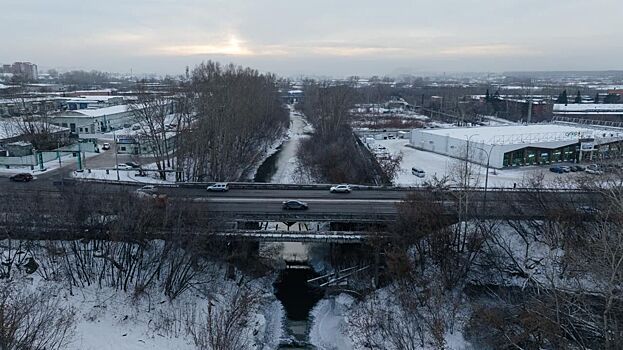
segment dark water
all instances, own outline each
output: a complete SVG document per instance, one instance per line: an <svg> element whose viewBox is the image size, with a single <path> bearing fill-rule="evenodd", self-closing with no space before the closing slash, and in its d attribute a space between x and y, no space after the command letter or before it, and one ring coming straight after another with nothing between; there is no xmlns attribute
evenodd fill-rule
<svg viewBox="0 0 623 350"><path fill-rule="evenodd" d="M316 349L308 341L309 329L310 325L309 318L309 313L318 301L322 299L324 295L321 289L308 285L306 281L318 275L310 268L296 268L294 269L286 269L282 271L279 278L275 284L276 296L282 303L286 312L286 325L287 331L293 341L289 344L282 344L278 349Z"/></svg>
<svg viewBox="0 0 623 350"><path fill-rule="evenodd" d="M279 158L279 153L280 155L283 143L277 149L275 153L270 156L261 164L256 173L254 177L254 182L269 182L277 170L277 162Z"/></svg>

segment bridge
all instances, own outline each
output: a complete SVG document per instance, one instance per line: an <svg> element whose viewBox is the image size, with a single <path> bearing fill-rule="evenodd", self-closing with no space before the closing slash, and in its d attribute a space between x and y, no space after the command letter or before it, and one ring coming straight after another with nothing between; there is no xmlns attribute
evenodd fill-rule
<svg viewBox="0 0 623 350"><path fill-rule="evenodd" d="M357 186L349 194L333 194L328 191L330 185L302 185L239 183L230 183L230 191L214 193L206 191L206 184L157 185L159 193L168 195L166 206L178 207L195 214L185 222L185 229L200 234L213 234L221 239L271 241L314 241L343 243L360 241L383 232L398 216L398 204L404 201L408 194L416 194L410 205L426 208L435 203L443 209L443 215L455 221L461 219L541 219L551 215L553 210L573 215L583 215L576 209L586 207L601 208L604 202L601 193L577 190L545 189L540 190L526 189L472 188L468 189L450 188L445 189ZM115 216L116 205L134 205L129 199L142 184L67 180L52 186L36 187L29 188L27 183L18 190L0 190L0 202L5 203L15 203L1 209L5 220L12 218L14 224L24 220L24 216L30 217L33 222L28 230L44 227L53 217L62 217L69 207L79 201L84 208L102 215ZM282 210L282 201L290 199L302 200L308 204L309 210ZM292 223L306 223L306 229L302 231L288 231ZM208 232L205 227L207 218L219 221L219 225ZM62 233L63 223L57 222L55 232ZM281 229L261 223L280 223ZM165 236L164 232L153 236Z"/></svg>

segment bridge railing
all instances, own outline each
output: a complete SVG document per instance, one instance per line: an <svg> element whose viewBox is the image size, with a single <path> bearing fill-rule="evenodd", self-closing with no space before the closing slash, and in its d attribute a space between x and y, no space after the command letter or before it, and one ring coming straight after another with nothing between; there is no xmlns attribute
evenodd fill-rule
<svg viewBox="0 0 623 350"><path fill-rule="evenodd" d="M498 192L521 193L549 193L554 192L577 193L592 193L592 191L581 189L550 187L552 188L533 188L519 187L515 188L499 187L473 187L467 188L451 186L441 188L422 186L382 186L358 185L350 184L351 188L355 191L388 191L411 192L462 192L466 191L471 192ZM249 182L228 182L229 189L254 190L328 190L336 184L285 184L271 183ZM87 179L67 178L62 181L67 185L82 183L96 183L137 187L147 185L147 183L128 181L119 181L99 179ZM203 189L216 182L182 182L178 183L149 183L158 187L199 189Z"/></svg>

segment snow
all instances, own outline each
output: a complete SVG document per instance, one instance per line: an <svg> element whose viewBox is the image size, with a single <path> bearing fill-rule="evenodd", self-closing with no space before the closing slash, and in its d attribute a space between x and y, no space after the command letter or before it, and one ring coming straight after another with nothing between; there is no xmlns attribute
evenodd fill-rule
<svg viewBox="0 0 623 350"><path fill-rule="evenodd" d="M164 295L162 287L157 284L146 290L144 294L137 294L132 290L125 291L93 282L89 285L69 287L64 268L54 257L50 256L46 245L59 243L44 242L40 245L24 245L14 240L0 242L0 255L3 263L0 269L6 272L6 266L14 264L11 274L11 283L20 291L43 291L64 309L75 313L75 329L66 350L124 350L169 349L191 350L196 348L188 328L203 329L208 305L214 310L225 308L240 288L238 281L246 280L245 286L259 297L256 306L251 310L249 322L244 325L239 336L245 338L250 345L249 349L258 350L276 349L283 334L283 308L272 292L274 275L251 279L239 273L231 280L226 278L227 265L217 261L208 261L209 266L197 276L193 287L171 300ZM20 266L31 256L39 263L39 270L28 276ZM29 253L24 256L19 255L18 250L26 249ZM54 277L44 280L45 275ZM160 241L152 241L155 246ZM96 270L88 270L87 274Z"/></svg>
<svg viewBox="0 0 623 350"><path fill-rule="evenodd" d="M565 135L568 139L576 140L583 137L589 137L594 134L595 129L582 128L568 125L554 124L531 124L528 125L485 126L483 127L431 129L418 130L422 132L443 136L447 136L451 138L465 140L469 139L472 142L476 143L495 144L495 140L499 140L517 135L524 137L531 134L536 135L542 134L543 136L551 134Z"/></svg>
<svg viewBox="0 0 623 350"><path fill-rule="evenodd" d="M294 175L297 165L297 154L298 146L301 140L307 137L307 133L311 132L311 127L302 114L291 110L290 113L291 122L286 141L282 145L276 163L276 171L271 179L270 183L295 183Z"/></svg>
<svg viewBox="0 0 623 350"><path fill-rule="evenodd" d="M563 114L573 114L573 112L581 112L581 114L590 113L592 114L597 113L597 114L606 113L623 114L623 104L561 104L554 104L553 109L554 113Z"/></svg>
<svg viewBox="0 0 623 350"><path fill-rule="evenodd" d="M39 166L35 165L33 170L30 169L30 166L26 166L22 167L15 165L11 165L11 168L7 169L4 166L0 167L0 174L6 174L29 173L35 176L35 180L37 174L41 174L49 172L60 168L68 166L73 165L77 168L77 157L74 157L70 154L65 153L61 155L61 164L59 164L58 159L53 159L49 161L44 163L44 170L39 170ZM88 159L98 155L98 153L94 153L84 152L84 158Z"/></svg>
<svg viewBox="0 0 623 350"><path fill-rule="evenodd" d="M107 116L110 115L124 113L129 111L129 105L117 105L113 106L95 109L84 109L71 111L69 112L74 112L82 114L86 116L93 117Z"/></svg>
<svg viewBox="0 0 623 350"><path fill-rule="evenodd" d="M460 160L439 154L415 149L406 146L410 143L406 140L396 139L394 140L375 140L377 145L386 147L389 153L395 155L401 153L403 157L398 174L394 180L395 184L401 186L420 186L431 182L435 177L439 179L452 173ZM574 179L582 175L579 173L569 173L559 174L549 171L549 167L528 166L516 168L499 170L489 168L488 188L512 188L517 183L517 187L533 178L542 176L544 183L554 186L561 181L569 182L569 179ZM473 169L476 173L478 185L484 186L486 167L474 165ZM424 178L418 178L410 172L412 167L420 168L426 173Z"/></svg>
<svg viewBox="0 0 623 350"><path fill-rule="evenodd" d="M36 129L45 130L49 132L54 133L60 132L69 131L69 128L55 125L51 124L46 124L42 122L25 122L20 119L16 118L9 118L11 119L0 120L0 140L12 138L25 134L27 129L33 127Z"/></svg>
<svg viewBox="0 0 623 350"><path fill-rule="evenodd" d="M320 300L311 312L313 321L309 336L310 342L320 350L354 350L353 345L349 338L344 333L346 326L346 321L345 316L348 310L351 308L355 301L352 297L346 294L341 294L336 297Z"/></svg>
<svg viewBox="0 0 623 350"><path fill-rule="evenodd" d="M92 179L114 181L127 181L140 183L161 184L170 184L174 182L163 180L156 178L157 174L150 172L149 175L144 177L140 176L136 176L137 172L137 169L119 170L119 180L117 180L117 170L109 169L109 173L106 175L106 169L91 169L89 173L88 171L78 172L74 171L71 177L86 179Z"/></svg>

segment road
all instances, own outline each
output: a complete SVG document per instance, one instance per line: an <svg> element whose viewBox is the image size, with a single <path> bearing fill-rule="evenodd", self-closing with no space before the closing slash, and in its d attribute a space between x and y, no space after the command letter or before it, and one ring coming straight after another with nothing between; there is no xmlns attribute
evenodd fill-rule
<svg viewBox="0 0 623 350"><path fill-rule="evenodd" d="M396 219L397 205L407 197L408 191L380 189L355 190L347 194L334 194L325 189L276 188L272 185L266 185L267 189L257 188L263 186L255 184L250 189L231 189L227 192L212 193L206 191L204 186L199 185L190 188L180 187L159 187L158 192L167 195L171 203L182 203L188 207L202 211L207 215L233 220L252 221L315 221L368 223L373 222L390 222ZM470 216L476 218L512 218L516 217L537 218L552 213L543 210L566 210L572 212L581 206L600 207L601 199L600 194L577 191L560 191L540 192L532 190L491 190L486 193L481 190L460 191L456 190L436 191L422 189L417 191L421 197L414 202L414 206L424 209L435 203L444 208L445 214L458 216L459 208L467 208ZM140 185L131 185L88 183L79 182L71 187L68 183L64 188L54 185L53 181L59 179L52 173L29 183L14 183L7 181L10 186L2 186L1 194L8 200L18 195L26 201L30 194L33 198L61 198L61 191L77 192L82 197L101 203L113 201L121 195L134 192ZM282 201L294 199L308 202L309 210L282 210ZM58 206L65 205L59 201Z"/></svg>

